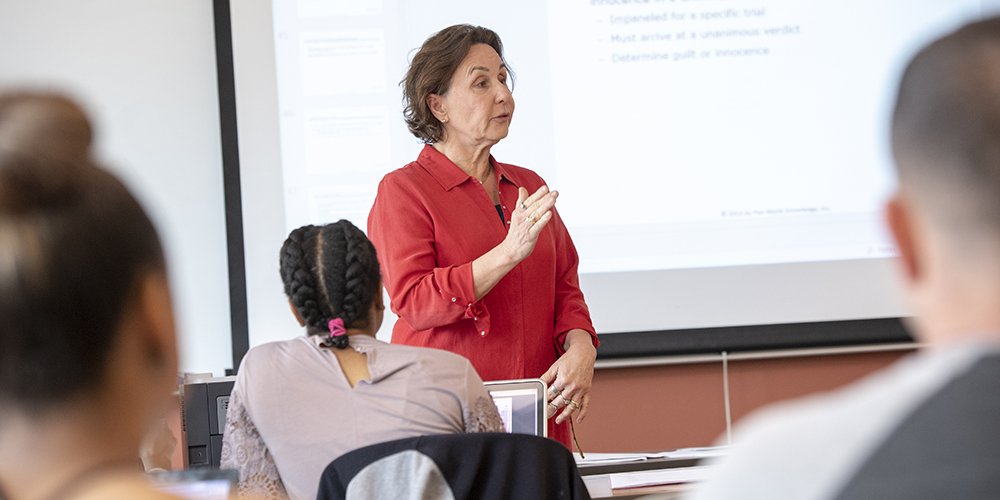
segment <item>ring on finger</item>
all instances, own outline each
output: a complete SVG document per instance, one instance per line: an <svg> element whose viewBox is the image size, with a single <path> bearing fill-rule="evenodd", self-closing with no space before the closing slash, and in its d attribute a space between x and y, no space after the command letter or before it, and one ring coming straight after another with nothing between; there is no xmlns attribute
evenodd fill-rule
<svg viewBox="0 0 1000 500"><path fill-rule="evenodd" d="M526 217L526 220L530 221L533 224L537 223L536 222L536 220L534 216L532 215L530 215Z"/></svg>
<svg viewBox="0 0 1000 500"><path fill-rule="evenodd" d="M520 203L520 208L523 210L527 210L527 207L525 203L523 202Z"/></svg>
<svg viewBox="0 0 1000 500"><path fill-rule="evenodd" d="M554 403L550 401L547 405L555 409L557 409L560 407L554 404Z"/></svg>
<svg viewBox="0 0 1000 500"><path fill-rule="evenodd" d="M569 405L573 406L574 409L578 409L581 407L580 403L579 403L574 400L570 399L569 401Z"/></svg>

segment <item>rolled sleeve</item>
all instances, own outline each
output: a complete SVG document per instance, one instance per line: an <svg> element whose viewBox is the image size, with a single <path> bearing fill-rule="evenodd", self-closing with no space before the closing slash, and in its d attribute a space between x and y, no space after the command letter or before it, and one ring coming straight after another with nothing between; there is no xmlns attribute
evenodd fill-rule
<svg viewBox="0 0 1000 500"><path fill-rule="evenodd" d="M431 276L433 283L438 285L437 296L429 299L441 304L446 313L439 318L431 318L425 328L429 328L453 323L463 319L470 319L476 322L479 328L488 332L489 326L489 312L483 301L476 301L472 264L468 263L460 266L433 269ZM418 299L415 304L409 304L409 315L414 316L421 307L422 300ZM411 287L411 291L419 293L418 287Z"/></svg>

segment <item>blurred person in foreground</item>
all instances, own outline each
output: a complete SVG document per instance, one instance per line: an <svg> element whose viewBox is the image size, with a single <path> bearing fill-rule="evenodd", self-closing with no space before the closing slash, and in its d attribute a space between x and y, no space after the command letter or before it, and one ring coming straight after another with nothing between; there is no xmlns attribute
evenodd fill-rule
<svg viewBox="0 0 1000 500"><path fill-rule="evenodd" d="M87 161L91 159L94 136L94 129L86 113L80 105L72 99L60 93L23 89L0 92L0 150L46 161L68 162ZM169 425L164 414L154 421L138 451L139 456L146 471L171 470L172 456L177 444L177 439Z"/></svg>
<svg viewBox="0 0 1000 500"><path fill-rule="evenodd" d="M174 324L162 249L156 232L145 213L120 180L84 160L64 161L34 158L0 150L0 500L115 498L171 498L151 491L141 477L137 454L141 441L152 420L159 415L176 386L177 359Z"/></svg>
<svg viewBox="0 0 1000 500"><path fill-rule="evenodd" d="M732 455L721 460L713 478L689 496L695 499L881 499L1000 498L1000 18L970 24L925 48L912 60L903 77L892 121L892 147L901 182L886 208L886 217L899 250L906 293L916 313L912 326L918 339L928 346L923 351L844 389L767 409L747 419L735 433Z"/></svg>

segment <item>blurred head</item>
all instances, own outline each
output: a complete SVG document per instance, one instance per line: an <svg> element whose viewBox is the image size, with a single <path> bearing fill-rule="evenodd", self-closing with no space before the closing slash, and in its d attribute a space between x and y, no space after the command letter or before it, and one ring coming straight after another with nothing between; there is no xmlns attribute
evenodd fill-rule
<svg viewBox="0 0 1000 500"><path fill-rule="evenodd" d="M13 409L40 413L108 389L126 377L147 383L146 391L165 397L177 373L172 316L166 285L164 258L156 231L143 210L121 182L106 171L83 160L65 162L0 152L0 410ZM156 385L149 384L154 379L163 383Z"/></svg>
<svg viewBox="0 0 1000 500"><path fill-rule="evenodd" d="M11 151L30 156L63 161L70 161L87 158L92 141L92 128L86 114L76 103L62 95L45 93L20 92L0 94L0 151Z"/></svg>
<svg viewBox="0 0 1000 500"><path fill-rule="evenodd" d="M888 217L902 255L908 284L920 316L932 316L931 311L948 307L973 309L985 290L1000 289L1000 18L971 24L923 49L910 63L903 76L892 121L892 146L900 181L899 192L888 205Z"/></svg>
<svg viewBox="0 0 1000 500"><path fill-rule="evenodd" d="M280 257L280 271L286 294L298 317L310 335L330 335L329 322L339 317L347 328L363 330L373 335L382 323L382 309L381 276L375 248L364 234L347 219L321 226L307 225L292 231L282 246ZM347 347L347 339L345 335L340 342L330 345L340 348Z"/></svg>
<svg viewBox="0 0 1000 500"><path fill-rule="evenodd" d="M514 108L512 93L513 76L504 59L502 42L496 33L486 28L462 24L446 28L428 38L413 58L402 84L404 88L404 116L411 133L428 144L464 137L480 140L496 142L506 136Z"/></svg>

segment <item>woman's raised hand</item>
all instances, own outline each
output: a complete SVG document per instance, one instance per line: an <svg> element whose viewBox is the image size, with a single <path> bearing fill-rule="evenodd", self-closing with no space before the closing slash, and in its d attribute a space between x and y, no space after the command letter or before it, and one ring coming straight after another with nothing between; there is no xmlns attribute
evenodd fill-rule
<svg viewBox="0 0 1000 500"><path fill-rule="evenodd" d="M532 253L540 233L553 216L552 210L559 192L549 192L547 185L542 187L529 196L525 188L520 188L517 205L513 209L510 216L511 222L506 238L498 245L482 256L472 262L473 279L477 301L481 299L513 268Z"/></svg>
<svg viewBox="0 0 1000 500"><path fill-rule="evenodd" d="M544 227L553 217L552 210L559 192L549 190L547 186L542 186L533 194L529 195L527 190L523 187L519 188L518 202L516 207L512 210L511 221L507 236L502 245L505 253L516 262L522 261L531 254L537 242L538 236Z"/></svg>

